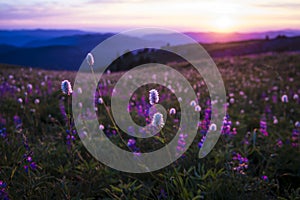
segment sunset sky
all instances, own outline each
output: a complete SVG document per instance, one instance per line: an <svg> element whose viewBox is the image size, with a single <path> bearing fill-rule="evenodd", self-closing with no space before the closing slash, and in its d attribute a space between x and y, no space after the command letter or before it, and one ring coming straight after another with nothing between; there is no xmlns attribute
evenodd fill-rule
<svg viewBox="0 0 300 200"><path fill-rule="evenodd" d="M39 0L0 0L0 29L30 29L34 28L76 29L98 31L122 31L130 28L147 27L157 27L175 29L179 31L203 31L226 32L242 32L287 29L300 29L300 1L290 0L263 0L259 1L247 0L144 0L47 0L43 1Z"/></svg>

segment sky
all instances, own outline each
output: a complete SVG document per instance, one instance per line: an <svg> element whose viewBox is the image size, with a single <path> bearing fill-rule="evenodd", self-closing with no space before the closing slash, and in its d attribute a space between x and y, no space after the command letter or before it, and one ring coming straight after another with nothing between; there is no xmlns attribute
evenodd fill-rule
<svg viewBox="0 0 300 200"><path fill-rule="evenodd" d="M0 29L34 29L38 28L47 29L76 29L94 31L104 31L109 32L122 31L133 28L154 27L173 29L178 31L221 32L247 32L286 29L300 29L300 0L262 0L258 1L252 0L47 0L43 1L39 0L0 0Z"/></svg>

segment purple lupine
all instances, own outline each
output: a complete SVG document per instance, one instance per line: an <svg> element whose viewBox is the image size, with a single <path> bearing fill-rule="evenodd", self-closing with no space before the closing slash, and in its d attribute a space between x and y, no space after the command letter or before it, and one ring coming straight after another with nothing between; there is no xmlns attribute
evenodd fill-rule
<svg viewBox="0 0 300 200"><path fill-rule="evenodd" d="M0 137L4 138L8 137L7 136L6 128L5 127L1 127L2 126L0 123L0 133Z"/></svg>
<svg viewBox="0 0 300 200"><path fill-rule="evenodd" d="M278 139L276 143L276 146L280 148L282 147L283 143L281 139Z"/></svg>
<svg viewBox="0 0 300 200"><path fill-rule="evenodd" d="M204 114L204 118L201 122L201 126L200 133L204 135L206 134L209 129L211 117L211 110L210 108L206 108Z"/></svg>
<svg viewBox="0 0 300 200"><path fill-rule="evenodd" d="M135 139L129 139L127 143L127 146L133 150L136 148L136 143Z"/></svg>
<svg viewBox="0 0 300 200"><path fill-rule="evenodd" d="M176 150L177 150L176 155L180 155L183 151L184 152L186 144L185 138L186 139L188 135L186 134L181 133L180 135L179 133L179 136L177 145Z"/></svg>
<svg viewBox="0 0 300 200"><path fill-rule="evenodd" d="M260 124L260 129L259 129L261 133L265 136L268 136L267 127L267 122L263 119L261 119Z"/></svg>
<svg viewBox="0 0 300 200"><path fill-rule="evenodd" d="M291 141L293 142L291 143L293 147L298 147L299 145L299 138L300 134L299 130L295 129L293 129L292 134Z"/></svg>
<svg viewBox="0 0 300 200"><path fill-rule="evenodd" d="M69 149L71 148L73 143L76 139L77 133L76 129L72 129L73 126L74 128L74 122L70 124L71 130L71 131L67 129L66 132L67 134L66 139L66 143Z"/></svg>
<svg viewBox="0 0 300 200"><path fill-rule="evenodd" d="M13 119L15 127L16 127L16 129L20 128L22 126L22 122L21 118L17 115L15 115Z"/></svg>
<svg viewBox="0 0 300 200"><path fill-rule="evenodd" d="M6 191L7 185L4 181L0 180L0 199L7 200L9 200L9 197L7 192Z"/></svg>
<svg viewBox="0 0 300 200"><path fill-rule="evenodd" d="M29 145L28 144L27 138L23 133L22 135L23 141L23 145L26 150L26 152L23 156L26 163L25 162L24 168L25 172L28 172L29 167L33 170L35 170L37 167L36 163L34 162L32 158L33 152L31 150Z"/></svg>
<svg viewBox="0 0 300 200"><path fill-rule="evenodd" d="M273 94L272 97L272 102L275 104L279 103L278 102L278 98L276 94Z"/></svg>
<svg viewBox="0 0 300 200"><path fill-rule="evenodd" d="M226 115L223 120L223 124L221 133L224 135L231 135L231 127L232 123L230 119L229 120L229 115Z"/></svg>
<svg viewBox="0 0 300 200"><path fill-rule="evenodd" d="M133 153L133 154L135 157L139 157L141 154L141 152L139 152L139 149L136 145L136 140L131 138L131 139L128 140L127 145Z"/></svg>
<svg viewBox="0 0 300 200"><path fill-rule="evenodd" d="M64 97L62 97L61 99L60 97L59 104L60 111L63 116L65 121L67 121L67 114L65 108L64 101Z"/></svg>
<svg viewBox="0 0 300 200"><path fill-rule="evenodd" d="M158 199L167 199L167 194L164 189L161 189L159 194Z"/></svg>
<svg viewBox="0 0 300 200"><path fill-rule="evenodd" d="M199 143L198 142L198 147L199 149L202 148L203 145L206 139L206 138L205 134L201 139Z"/></svg>
<svg viewBox="0 0 300 200"><path fill-rule="evenodd" d="M264 175L260 177L262 178L261 179L265 181L268 181L268 179L269 181L268 176Z"/></svg>
<svg viewBox="0 0 300 200"><path fill-rule="evenodd" d="M231 168L235 171L236 171L241 174L245 174L245 172L248 168L248 162L249 162L247 157L240 156L242 155L238 153L234 153L234 156L233 156L231 164L234 166Z"/></svg>

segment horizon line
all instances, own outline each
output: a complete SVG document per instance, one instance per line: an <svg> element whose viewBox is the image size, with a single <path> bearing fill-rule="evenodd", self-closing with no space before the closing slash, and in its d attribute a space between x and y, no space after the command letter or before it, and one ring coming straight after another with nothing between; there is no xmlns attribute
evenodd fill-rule
<svg viewBox="0 0 300 200"><path fill-rule="evenodd" d="M131 29L125 29L121 31L98 30L92 29L86 29L66 28L0 28L0 31L78 31L90 33L120 33ZM201 31L195 31L191 30L183 31L176 31L183 33L208 33L227 34L238 34L257 33L271 32L290 31L300 31L300 29L292 28L283 28L281 29L274 29L251 31L232 31L228 32L216 31L211 31L207 30ZM148 28L150 27L146 27L144 28Z"/></svg>

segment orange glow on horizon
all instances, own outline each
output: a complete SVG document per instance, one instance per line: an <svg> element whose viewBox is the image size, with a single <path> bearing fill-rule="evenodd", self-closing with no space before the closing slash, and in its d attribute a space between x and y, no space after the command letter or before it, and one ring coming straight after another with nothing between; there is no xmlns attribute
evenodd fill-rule
<svg viewBox="0 0 300 200"><path fill-rule="evenodd" d="M286 0L283 5L282 0L271 0L267 3L258 3L248 0L241 1L235 0L222 1L220 0L202 1L190 0L183 1L179 0L134 0L102 1L88 0L84 2L81 0L67 0L62 2L58 2L51 0L48 3L40 4L39 0L29 0L21 2L15 1L0 3L0 29L28 29L41 28L45 29L49 28L54 29L75 29L101 31L120 31L133 28L148 27L157 27L173 29L184 32L188 31L201 32L247 32L286 29L299 29L300 25L299 21L300 17L300 4L292 0Z"/></svg>

